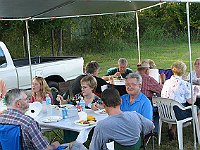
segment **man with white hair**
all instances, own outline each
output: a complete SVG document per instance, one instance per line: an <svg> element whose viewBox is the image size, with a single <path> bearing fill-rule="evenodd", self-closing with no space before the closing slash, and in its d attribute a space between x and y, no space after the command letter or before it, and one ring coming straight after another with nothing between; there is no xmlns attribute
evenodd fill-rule
<svg viewBox="0 0 200 150"><path fill-rule="evenodd" d="M104 76L102 78L107 81L110 79L110 76L115 78L116 77L121 77L125 78L129 73L132 73L132 69L126 67L128 67L128 61L124 58L120 58L118 61L118 67L114 67L107 70L107 74Z"/></svg>
<svg viewBox="0 0 200 150"><path fill-rule="evenodd" d="M37 122L32 118L31 117L24 114L27 110L29 107L28 98L26 92L20 89L11 89L13 90L9 90L5 96L6 102L6 104L8 108L6 112L0 115L0 124L5 124L20 125L22 133L22 146L24 150L53 150L57 148L60 145L59 142L55 142L50 145L46 139L42 135L41 130Z"/></svg>
<svg viewBox="0 0 200 150"><path fill-rule="evenodd" d="M125 84L126 90L128 94L125 94L122 96L121 97L122 100L121 107L120 107L123 112L126 111L135 111L139 113L145 117L151 120L152 120L153 114L152 106L150 100L141 92L142 84L142 77L137 73L130 73L127 77Z"/></svg>

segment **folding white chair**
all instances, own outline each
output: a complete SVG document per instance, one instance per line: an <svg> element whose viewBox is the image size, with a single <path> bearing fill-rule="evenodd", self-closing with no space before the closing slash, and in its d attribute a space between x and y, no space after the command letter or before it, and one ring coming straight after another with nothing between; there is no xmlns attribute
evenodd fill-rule
<svg viewBox="0 0 200 150"><path fill-rule="evenodd" d="M161 134L162 122L165 122L171 124L176 124L177 126L178 141L179 145L179 149L183 150L183 125L184 123L192 120L192 106L189 106L185 107L177 101L170 99L158 97L153 97L152 102L157 105L159 114L159 129L158 134L159 138L158 143L160 147L161 138ZM194 106L195 111L194 112L194 120L196 128L198 140L199 145L200 143L200 139L199 124L197 116L197 108L198 107ZM187 111L187 113L191 114L189 117L185 115L185 116L181 113L177 113L180 112L181 112L182 110L182 112ZM180 109L179 111L175 111L178 109Z"/></svg>

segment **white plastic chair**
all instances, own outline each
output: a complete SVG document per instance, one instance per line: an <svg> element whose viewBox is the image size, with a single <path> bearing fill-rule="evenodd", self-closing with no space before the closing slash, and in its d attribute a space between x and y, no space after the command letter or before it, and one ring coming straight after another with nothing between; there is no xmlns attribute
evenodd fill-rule
<svg viewBox="0 0 200 150"><path fill-rule="evenodd" d="M159 138L158 143L160 147L161 139L161 134L162 122L165 122L171 124L175 124L177 125L177 129L179 148L181 150L183 150L183 123L190 121L193 119L192 116L190 117L185 118L182 116L178 116L177 112L176 115L174 109L176 108L180 109L184 111L189 110L192 112L192 106L189 106L185 107L181 104L178 102L174 100L165 98L157 97L153 97L152 102L157 105L159 114L159 129L158 134ZM197 116L197 110L196 112L197 107L195 106L194 105L195 112L194 110L194 120L196 128L197 135L198 139L198 143L200 144L200 139L199 124ZM180 118L181 117L182 117L184 118Z"/></svg>

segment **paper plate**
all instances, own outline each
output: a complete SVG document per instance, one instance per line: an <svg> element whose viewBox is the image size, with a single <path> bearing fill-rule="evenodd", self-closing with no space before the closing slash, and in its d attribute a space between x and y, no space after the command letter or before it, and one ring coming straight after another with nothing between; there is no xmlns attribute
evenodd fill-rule
<svg viewBox="0 0 200 150"><path fill-rule="evenodd" d="M57 122L63 119L62 118L61 116L46 116L48 117L41 118L41 121L46 123Z"/></svg>
<svg viewBox="0 0 200 150"><path fill-rule="evenodd" d="M80 120L76 120L74 123L77 125L83 126L87 126L96 124L98 122L96 121L88 121L88 124L86 124L80 123Z"/></svg>
<svg viewBox="0 0 200 150"><path fill-rule="evenodd" d="M38 117L38 115L42 109L42 104L39 102L32 102L34 103L29 103L29 108L27 112L25 114L33 118L35 118L37 115Z"/></svg>
<svg viewBox="0 0 200 150"><path fill-rule="evenodd" d="M100 115L107 115L107 113L105 109L101 109L93 112Z"/></svg>
<svg viewBox="0 0 200 150"><path fill-rule="evenodd" d="M65 107L69 109L70 108L74 107L74 105L70 104L62 104L64 105L60 105L60 107Z"/></svg>
<svg viewBox="0 0 200 150"><path fill-rule="evenodd" d="M114 85L125 85L125 80L114 80Z"/></svg>

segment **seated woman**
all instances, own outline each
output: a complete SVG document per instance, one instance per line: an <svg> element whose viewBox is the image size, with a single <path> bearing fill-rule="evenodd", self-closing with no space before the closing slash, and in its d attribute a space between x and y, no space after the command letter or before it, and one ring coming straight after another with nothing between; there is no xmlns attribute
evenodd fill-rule
<svg viewBox="0 0 200 150"><path fill-rule="evenodd" d="M88 75L88 76L83 77L80 82L81 84L81 90L82 92L75 96L78 96L76 97L83 96L84 102L85 100L86 108L88 108L94 110L98 110L99 108L101 109L102 107L103 109L102 102L101 98L100 98L96 95L94 93L97 86L97 82L95 78L92 76ZM60 94L59 96L58 94L57 99L59 102L61 99L61 103L67 103L68 101L63 99L63 98Z"/></svg>
<svg viewBox="0 0 200 150"><path fill-rule="evenodd" d="M46 101L46 95L48 94L51 99L51 104L53 104L53 98L51 92L51 91L48 85L43 77L37 77L37 76L33 78L32 83L32 95L30 101L32 103L37 101L38 102L43 103L41 102Z"/></svg>
<svg viewBox="0 0 200 150"><path fill-rule="evenodd" d="M5 82L3 82L5 81L0 79L0 100L3 99L6 94L7 91Z"/></svg>
<svg viewBox="0 0 200 150"><path fill-rule="evenodd" d="M180 61L178 61L174 63L173 62L172 69L174 75L168 80L166 80L163 86L163 88L161 92L161 97L166 98L174 99L185 106L189 105L187 104L192 104L191 89L189 83L183 80L182 77L184 74L186 70L186 64ZM172 125L168 132L169 138L171 140L173 140L175 137L176 129L176 125ZM194 93L193 95L195 101L199 90L196 86L194 89ZM200 119L200 112L198 112L198 119ZM188 114L184 114L182 115L186 115Z"/></svg>
<svg viewBox="0 0 200 150"><path fill-rule="evenodd" d="M200 85L200 58L196 58L195 62L194 63L194 71L192 71L191 75L193 83L193 84L198 85ZM190 79L190 72L188 75L188 79Z"/></svg>
<svg viewBox="0 0 200 150"><path fill-rule="evenodd" d="M97 82L95 78L92 76L88 75L88 76L83 77L80 82L81 84L81 93L75 96L83 96L83 98L85 102L86 108L92 109L93 110L97 110L103 108L102 103L102 102L101 98L100 98L94 94L94 92L97 86ZM79 133L74 131L64 130L64 143L68 143L76 140L77 137ZM69 101L62 99L64 98L60 95L57 95L57 100L60 101L62 102L60 103L66 103Z"/></svg>

